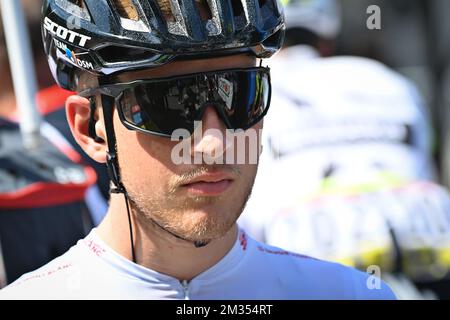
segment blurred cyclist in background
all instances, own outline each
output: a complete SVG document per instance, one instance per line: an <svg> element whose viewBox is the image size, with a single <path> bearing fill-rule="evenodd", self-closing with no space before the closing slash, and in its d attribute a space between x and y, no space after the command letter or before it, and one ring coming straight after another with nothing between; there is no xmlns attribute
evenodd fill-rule
<svg viewBox="0 0 450 320"><path fill-rule="evenodd" d="M54 80L48 69L47 59L42 46L40 26L41 20L41 1L27 0L22 2L30 33L35 70L39 88L37 103L44 120L41 130L44 139L40 147L35 150L23 149L19 126L20 118L15 97L4 35L3 24L0 17L0 72L2 79L0 90L0 287L17 279L22 274L33 270L63 253L81 237L87 234L93 226L98 224L105 213L106 203L100 191L103 182L109 190L109 179L104 168L96 164L97 174L90 167L94 162L87 163L74 149L77 145L73 139L65 116L64 101L71 94L54 85Z"/></svg>
<svg viewBox="0 0 450 320"><path fill-rule="evenodd" d="M239 223L257 239L301 253L341 262L365 270L371 266L379 266L382 272L403 273L419 283L439 282L446 278L450 264L450 200L446 190L434 183L435 171L430 152L431 133L427 111L415 86L404 77L376 61L357 57L333 57L334 43L341 26L339 1L330 0L284 1L286 7L287 31L285 47L279 55L272 59L273 103L277 105L277 112L268 113L264 135L264 150L253 194ZM397 296L403 297L402 289L398 288ZM414 297L406 293L405 298Z"/></svg>

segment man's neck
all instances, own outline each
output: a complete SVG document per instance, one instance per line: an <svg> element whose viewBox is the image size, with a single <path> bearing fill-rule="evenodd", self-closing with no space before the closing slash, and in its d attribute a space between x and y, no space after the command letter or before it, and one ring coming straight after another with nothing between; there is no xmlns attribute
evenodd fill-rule
<svg viewBox="0 0 450 320"><path fill-rule="evenodd" d="M136 219L133 219L134 244L137 263L145 267L180 280L190 280L213 266L221 260L231 249L236 242L238 229L236 224L224 237L212 241L204 247L196 248L193 243L179 239L155 225L147 223L144 225ZM125 202L123 195L114 195L111 196L110 208L104 220L98 228L98 235L115 251L126 258L132 261L132 256L129 232L129 228L127 212Z"/></svg>

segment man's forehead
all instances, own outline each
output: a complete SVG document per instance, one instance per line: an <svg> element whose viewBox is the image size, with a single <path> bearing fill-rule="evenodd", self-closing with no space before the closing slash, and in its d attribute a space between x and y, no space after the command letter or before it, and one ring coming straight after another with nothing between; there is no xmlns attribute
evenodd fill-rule
<svg viewBox="0 0 450 320"><path fill-rule="evenodd" d="M254 67L257 63L257 59L249 55L241 54L232 56L204 59L184 61L175 61L162 66L150 69L128 72L116 76L118 81L123 82L132 81L138 79L147 79L169 77L178 75L219 70L238 68Z"/></svg>

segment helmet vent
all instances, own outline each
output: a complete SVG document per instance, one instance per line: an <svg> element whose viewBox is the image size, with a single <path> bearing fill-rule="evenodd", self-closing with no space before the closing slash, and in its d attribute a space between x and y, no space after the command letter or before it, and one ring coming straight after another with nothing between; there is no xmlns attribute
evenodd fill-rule
<svg viewBox="0 0 450 320"><path fill-rule="evenodd" d="M231 0L232 9L233 11L233 15L236 17L242 16L244 13L244 9L241 0Z"/></svg>
<svg viewBox="0 0 450 320"><path fill-rule="evenodd" d="M62 9L72 16L77 17L90 22L91 21L91 17L89 13L85 3L84 4L84 0L55 0L56 5L57 5Z"/></svg>
<svg viewBox="0 0 450 320"><path fill-rule="evenodd" d="M182 12L180 5L177 0L157 0L160 9L166 22L168 29L171 34L184 36L188 36L188 31L187 31L185 19L189 19L189 17L185 17Z"/></svg>
<svg viewBox="0 0 450 320"><path fill-rule="evenodd" d="M86 8L84 1L85 0L69 0L69 2L71 2L81 8Z"/></svg>
<svg viewBox="0 0 450 320"><path fill-rule="evenodd" d="M176 21L173 11L171 1L165 0L159 0L157 1L162 14L164 18L167 23Z"/></svg>
<svg viewBox="0 0 450 320"><path fill-rule="evenodd" d="M207 23L205 25L208 36L214 36L222 34L222 27L217 2L214 0L203 0L203 3L196 4L201 6L199 8L201 19Z"/></svg>
<svg viewBox="0 0 450 320"><path fill-rule="evenodd" d="M235 22L236 28L238 31L243 29L247 23L246 14L242 1L243 0L231 0L232 9Z"/></svg>
<svg viewBox="0 0 450 320"><path fill-rule="evenodd" d="M120 16L125 19L129 20L138 21L139 19L139 15L138 10L137 10L135 5L132 0L114 0L114 3L117 10Z"/></svg>
<svg viewBox="0 0 450 320"><path fill-rule="evenodd" d="M150 32L149 26L140 18L143 17L142 12L138 4L137 4L132 0L114 0L114 4L118 13L120 17L120 21L123 28L130 31L145 32Z"/></svg>
<svg viewBox="0 0 450 320"><path fill-rule="evenodd" d="M207 21L212 19L212 16L210 4L211 1L203 0L195 0L195 4L200 14L201 20L203 21Z"/></svg>
<svg viewBox="0 0 450 320"><path fill-rule="evenodd" d="M152 58L155 54L151 51L139 48L116 46L111 45L101 49L96 52L102 60L107 63L120 63L126 61L137 61L148 60Z"/></svg>
<svg viewBox="0 0 450 320"><path fill-rule="evenodd" d="M261 8L265 7L263 6L266 5L267 0L258 0L259 4L259 7Z"/></svg>

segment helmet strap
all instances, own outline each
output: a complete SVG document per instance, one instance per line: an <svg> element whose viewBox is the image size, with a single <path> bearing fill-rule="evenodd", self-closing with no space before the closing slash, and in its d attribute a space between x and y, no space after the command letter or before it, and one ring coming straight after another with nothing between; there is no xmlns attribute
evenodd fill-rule
<svg viewBox="0 0 450 320"><path fill-rule="evenodd" d="M133 231L131 217L131 213L128 194L121 180L119 164L118 163L116 140L113 122L113 115L115 100L114 98L106 95L101 95L104 119L108 147L107 158L107 172L115 187L111 189L111 193L117 194L122 193L124 196L126 204L129 227L131 250L133 262L137 264L135 253Z"/></svg>

